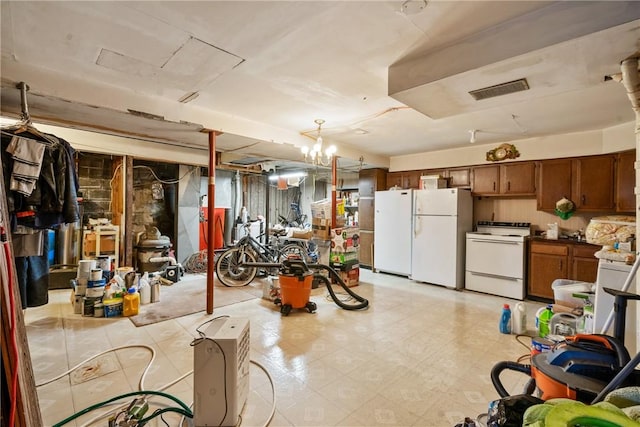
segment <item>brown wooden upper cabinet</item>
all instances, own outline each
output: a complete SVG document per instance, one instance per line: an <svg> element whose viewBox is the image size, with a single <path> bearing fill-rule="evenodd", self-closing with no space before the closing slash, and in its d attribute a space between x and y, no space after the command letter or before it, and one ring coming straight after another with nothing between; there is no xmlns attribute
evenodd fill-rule
<svg viewBox="0 0 640 427"><path fill-rule="evenodd" d="M470 188L471 184L471 167L458 167L457 168L441 169L430 169L422 171L422 175L439 175L440 177L448 179L448 186L452 188Z"/></svg>
<svg viewBox="0 0 640 427"><path fill-rule="evenodd" d="M618 153L617 157L616 178L616 212L634 212L635 208L636 200L634 192L635 184L635 172L634 165L636 158L636 154L635 150Z"/></svg>
<svg viewBox="0 0 640 427"><path fill-rule="evenodd" d="M410 189L408 188L418 189L420 182L420 177L423 173L419 170L415 170L411 171L407 171L395 172L387 173L386 182L386 188L389 189L396 186L403 189Z"/></svg>
<svg viewBox="0 0 640 427"><path fill-rule="evenodd" d="M515 162L507 164L483 166L474 167L472 170L472 193L476 195L493 195L532 196L536 194L535 177L535 162Z"/></svg>
<svg viewBox="0 0 640 427"><path fill-rule="evenodd" d="M537 210L554 212L556 206L556 202L564 197L571 199L572 195L572 159L554 159L552 160L546 160L538 162L537 191Z"/></svg>
<svg viewBox="0 0 640 427"><path fill-rule="evenodd" d="M374 168L375 169L362 169L359 173L359 181L358 190L360 198L367 197L374 197L376 191L385 189L386 181L386 170Z"/></svg>
<svg viewBox="0 0 640 427"><path fill-rule="evenodd" d="M588 211L609 211L615 209L614 196L615 170L615 163L616 155L612 154L610 155L602 155L577 158L573 159L572 172L572 184L573 196L572 200L575 204L577 210Z"/></svg>
<svg viewBox="0 0 640 427"><path fill-rule="evenodd" d="M449 186L452 187L466 188L470 188L471 182L471 169L468 167L464 167L462 168L458 168L448 169L448 173L447 178L449 178Z"/></svg>
<svg viewBox="0 0 640 427"><path fill-rule="evenodd" d="M473 167L472 172L472 193L482 195L493 195L498 194L500 189L499 184L500 172L499 165L492 165L486 166Z"/></svg>

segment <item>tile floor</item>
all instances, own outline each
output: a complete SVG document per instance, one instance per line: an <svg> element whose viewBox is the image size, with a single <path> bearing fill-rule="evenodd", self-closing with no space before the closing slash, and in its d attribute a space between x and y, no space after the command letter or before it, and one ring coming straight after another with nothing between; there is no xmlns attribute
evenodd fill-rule
<svg viewBox="0 0 640 427"><path fill-rule="evenodd" d="M251 332L251 358L265 367L273 379L276 391L276 412L270 426L453 426L467 416L476 417L487 410L488 403L498 397L490 381L490 369L499 360L514 360L529 351L512 336L498 333L498 325L502 304L516 301L465 291L461 292L362 269L360 285L351 289L370 300L370 308L363 311L342 310L326 297L326 289L322 287L313 291L311 299L319 305L315 314L294 310L287 318L281 315L277 306L266 300L256 299L216 309L211 316L203 312L143 327L135 327L128 318L107 319L89 318L73 313L68 290L50 291L50 304L25 311L28 338L37 385L49 380L99 352L126 345L144 345L155 349L155 359L146 376L143 386L145 390L155 390L193 370L193 348L189 345L196 335L196 328L214 317L222 315L249 317ZM140 378L151 357L151 351L144 346L108 352L73 373L37 388L44 424L50 426L87 407L117 395L138 390ZM271 386L265 373L252 363L250 395L242 416L242 426L262 426L268 418L272 401ZM189 375L164 391L190 405L193 400L193 376ZM105 418L97 422L95 418L115 406L109 406L86 414L66 425L108 425ZM520 393L526 378L521 374L504 372L503 383L513 393ZM162 416L168 425L179 426L180 415L168 413ZM539 303L527 302L530 329ZM152 408L165 407L169 401L160 397L151 399ZM166 426L158 416L148 424L154 426Z"/></svg>

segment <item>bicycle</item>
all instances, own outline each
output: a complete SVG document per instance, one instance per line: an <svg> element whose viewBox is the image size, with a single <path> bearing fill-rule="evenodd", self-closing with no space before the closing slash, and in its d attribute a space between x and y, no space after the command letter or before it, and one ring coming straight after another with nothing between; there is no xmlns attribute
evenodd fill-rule
<svg viewBox="0 0 640 427"><path fill-rule="evenodd" d="M307 215L302 213L298 203L290 203L290 209L288 217L282 215L278 215L279 220L281 225L285 227L296 227L306 229L304 228L309 228L310 225L307 221Z"/></svg>
<svg viewBox="0 0 640 427"><path fill-rule="evenodd" d="M218 259L215 266L216 275L222 284L229 287L238 287L245 286L252 282L258 273L258 267L246 266L245 263L261 262L266 263L279 263L291 257L296 257L312 263L317 262L317 253L315 244L303 239L293 239L284 237L286 230L276 231L270 238L268 244L262 244L249 233L250 223L244 225L247 229L247 233L232 247L222 253ZM278 268L267 269L267 273L277 274Z"/></svg>

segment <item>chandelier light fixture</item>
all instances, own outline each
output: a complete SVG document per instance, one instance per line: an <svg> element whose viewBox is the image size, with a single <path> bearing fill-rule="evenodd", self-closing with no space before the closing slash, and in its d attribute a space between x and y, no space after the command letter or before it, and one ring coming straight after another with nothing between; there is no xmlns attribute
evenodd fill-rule
<svg viewBox="0 0 640 427"><path fill-rule="evenodd" d="M326 121L322 119L317 119L313 121L318 125L316 140L310 151L305 145L301 149L306 162L316 165L329 166L332 158L336 151L336 147L332 145L328 147L323 151L323 140L321 134L321 127Z"/></svg>

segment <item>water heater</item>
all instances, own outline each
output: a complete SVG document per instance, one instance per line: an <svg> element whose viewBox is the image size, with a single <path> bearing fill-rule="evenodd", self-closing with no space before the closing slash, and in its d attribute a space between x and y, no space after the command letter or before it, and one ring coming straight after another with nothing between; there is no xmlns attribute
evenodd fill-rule
<svg viewBox="0 0 640 427"><path fill-rule="evenodd" d="M214 426L234 426L238 424L240 415L247 400L249 389L250 347L250 338L249 320L245 318L237 318L223 317L214 320L204 332L204 336L194 344L194 407L193 409L195 427Z"/></svg>

